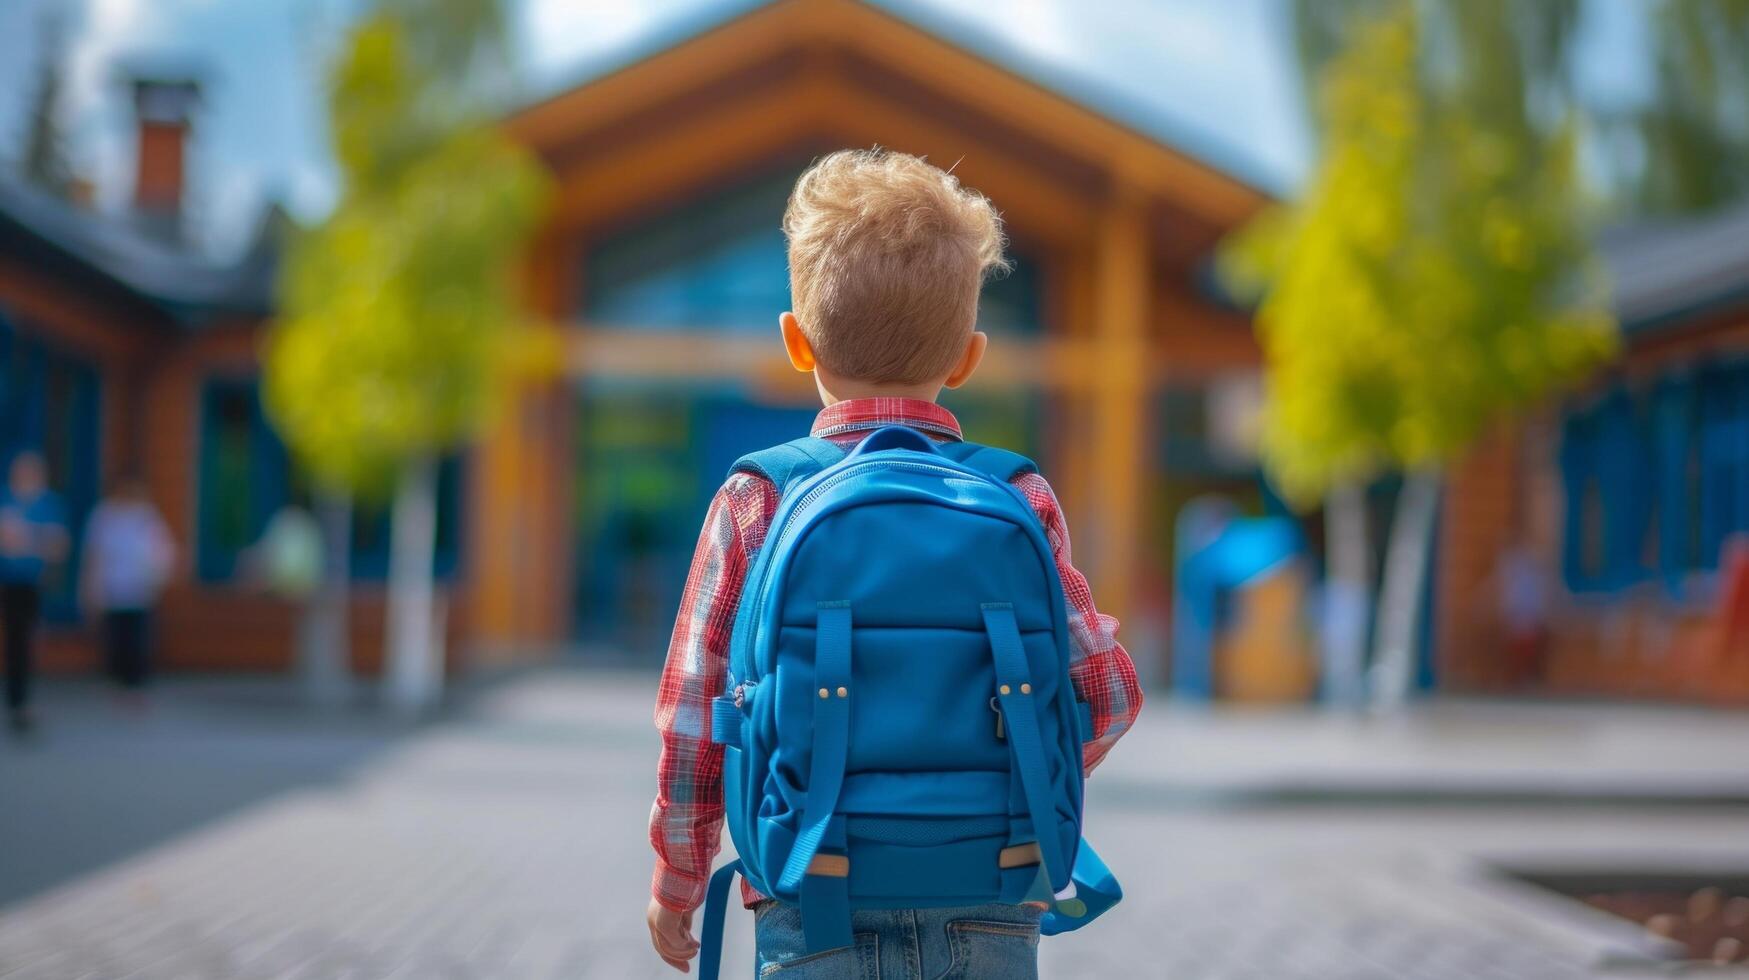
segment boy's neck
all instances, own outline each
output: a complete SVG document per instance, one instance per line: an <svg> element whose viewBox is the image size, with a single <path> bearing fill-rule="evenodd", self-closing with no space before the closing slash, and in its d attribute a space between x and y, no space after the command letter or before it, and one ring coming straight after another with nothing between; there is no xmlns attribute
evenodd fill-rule
<svg viewBox="0 0 1749 980"><path fill-rule="evenodd" d="M903 384L861 382L856 380L823 377L816 369L815 376L816 386L823 405L830 406L839 402L870 398L898 398L918 400L933 403L937 401L942 385L938 382L907 385Z"/></svg>

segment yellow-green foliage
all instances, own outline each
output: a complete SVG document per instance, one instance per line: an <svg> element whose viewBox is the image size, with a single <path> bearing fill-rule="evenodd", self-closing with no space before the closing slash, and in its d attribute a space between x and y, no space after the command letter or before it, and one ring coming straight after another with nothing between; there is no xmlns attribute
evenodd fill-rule
<svg viewBox="0 0 1749 980"><path fill-rule="evenodd" d="M407 18L382 12L356 29L331 78L331 116L336 153L345 181L344 197L328 221L293 238L280 279L282 317L270 335L266 352L265 396L275 423L303 463L328 483L364 490L382 489L398 463L414 455L439 453L472 435L486 422L511 370L526 359L524 340L534 334L518 307L512 264L530 234L546 192L547 178L536 160L489 125L441 73L444 59L418 58Z"/></svg>
<svg viewBox="0 0 1749 980"><path fill-rule="evenodd" d="M1749 194L1749 0L1661 0L1651 16L1655 36L1656 78L1652 94L1635 119L1646 157L1639 173L1636 204L1653 211L1701 211L1718 207Z"/></svg>
<svg viewBox="0 0 1749 980"><path fill-rule="evenodd" d="M1256 325L1265 355L1268 401L1264 456L1281 489L1301 502L1315 499L1334 482L1445 461L1469 443L1500 413L1525 404L1592 367L1612 351L1615 335L1598 266L1588 244L1575 165L1575 126L1569 123L1544 136L1518 118L1498 118L1498 101L1468 98L1425 82L1415 7L1405 1L1355 32L1353 42L1323 74L1319 103L1323 133L1322 158L1299 203L1267 211L1224 245L1221 258L1223 277L1238 291L1260 299Z"/></svg>

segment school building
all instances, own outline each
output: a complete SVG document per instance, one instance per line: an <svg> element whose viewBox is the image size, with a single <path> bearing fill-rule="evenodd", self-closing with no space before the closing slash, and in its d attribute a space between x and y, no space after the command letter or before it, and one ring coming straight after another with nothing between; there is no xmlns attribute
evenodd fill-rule
<svg viewBox="0 0 1749 980"><path fill-rule="evenodd" d="M1437 606L1439 663L1446 686L1490 691L1530 686L1569 694L1749 703L1749 429L1749 207L1740 205L1709 217L1618 229L1600 243L1612 274L1622 333L1622 355L1582 390L1490 439L1454 473L1442 522ZM1541 602L1548 629L1542 662L1529 670L1502 654L1513 577L1501 575L1498 558L1516 547L1553 585Z"/></svg>
<svg viewBox="0 0 1749 980"><path fill-rule="evenodd" d="M494 431L445 464L440 492L439 562L457 666L512 662L590 647L653 663L661 655L706 501L736 455L800 433L817 406L807 379L786 366L774 320L789 304L779 217L791 181L813 157L837 147L883 145L945 163L1004 212L1015 270L986 288L979 326L992 334L992 353L974 383L947 398L973 439L1012 446L1038 458L1066 504L1081 563L1148 674L1164 677L1174 518L1188 500L1219 493L1258 513L1276 507L1245 444L1259 395L1257 350L1248 319L1213 288L1209 261L1219 239L1266 204L1265 195L1144 108L1113 101L984 37L856 0L776 0L683 28L503 123L550 166L559 190L527 259L527 301L564 338L564 377L524 389ZM106 473L142 469L186 556L160 617L160 658L171 669L281 669L290 664L292 611L251 584L244 558L275 510L300 494L299 475L260 407L258 346L273 309L274 222L240 264L217 267L180 247L177 229L193 92L177 82L138 85L140 138L136 220L120 224L24 188L0 184L0 448L41 447L76 514L88 509ZM1637 420L1661 386L1685 387L1687 417L1739 430L1749 394L1721 352L1743 342L1746 309L1709 302L1667 310L1634 327L1621 366L1593 392L1491 442L1457 470L1442 520L1429 658L1442 685L1493 691L1518 680L1500 666L1493 566L1516 521L1539 529L1539 547L1580 556L1550 607L1593 603L1613 611L1656 607L1684 637L1724 606L1690 595L1647 595L1663 565L1594 588L1588 574L1633 551L1612 517L1625 505L1580 495L1578 524L1564 520L1574 474L1614 465L1611 405L1625 398ZM363 511L353 530L355 664L369 671L378 653L387 547L386 514ZM1739 455L1694 454L1737 475L1671 483L1705 536L1749 521L1749 469ZM1579 658L1615 656L1609 616L1581 615L1554 639L1545 678L1555 690L1592 690ZM70 599L70 571L53 584L52 664L74 670L95 660ZM1688 686L1635 681L1602 693L1697 697ZM1683 582L1714 576L1699 545Z"/></svg>

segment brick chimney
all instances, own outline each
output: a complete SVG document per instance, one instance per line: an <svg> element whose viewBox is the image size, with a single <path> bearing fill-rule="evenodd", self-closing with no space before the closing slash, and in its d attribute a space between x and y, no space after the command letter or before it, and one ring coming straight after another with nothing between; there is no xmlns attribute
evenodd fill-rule
<svg viewBox="0 0 1749 980"><path fill-rule="evenodd" d="M183 236L183 202L187 146L193 113L200 100L200 85L193 80L138 77L132 81L138 133L137 165L133 207L141 226L154 236L168 242L181 243Z"/></svg>

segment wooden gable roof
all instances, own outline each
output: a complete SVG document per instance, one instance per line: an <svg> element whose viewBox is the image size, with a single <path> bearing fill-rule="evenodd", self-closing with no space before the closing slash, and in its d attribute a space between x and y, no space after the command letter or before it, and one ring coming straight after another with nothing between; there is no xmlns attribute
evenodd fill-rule
<svg viewBox="0 0 1749 980"><path fill-rule="evenodd" d="M513 114L505 126L545 157L562 184L557 224L576 227L612 221L787 157L792 158L844 146L885 145L953 165L964 181L992 196L1017 231L1040 240L1084 240L1093 233L1092 214L1113 198L1139 202L1175 226L1180 254L1202 250L1265 203L1265 193L1141 130L864 0L774 0L710 27Z"/></svg>

